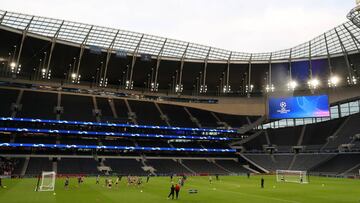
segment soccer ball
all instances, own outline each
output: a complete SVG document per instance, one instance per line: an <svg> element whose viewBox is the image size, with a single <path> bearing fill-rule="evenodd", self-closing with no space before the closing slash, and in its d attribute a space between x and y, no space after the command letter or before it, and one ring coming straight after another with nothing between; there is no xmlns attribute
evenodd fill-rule
<svg viewBox="0 0 360 203"><path fill-rule="evenodd" d="M54 195L56 195L55 191L53 194Z"/></svg>
<svg viewBox="0 0 360 203"><path fill-rule="evenodd" d="M4 189L8 188L6 187L8 186L3 186Z"/></svg>
<svg viewBox="0 0 360 203"><path fill-rule="evenodd" d="M144 191L141 190L140 192L142 193Z"/></svg>

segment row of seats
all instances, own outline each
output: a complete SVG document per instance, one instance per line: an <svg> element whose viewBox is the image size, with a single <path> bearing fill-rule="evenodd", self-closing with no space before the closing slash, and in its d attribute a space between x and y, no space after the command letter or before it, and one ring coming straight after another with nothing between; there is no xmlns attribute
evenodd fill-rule
<svg viewBox="0 0 360 203"><path fill-rule="evenodd" d="M346 154L295 154L297 155L281 154L274 155L268 154L246 154L245 156L252 161L258 165L270 171L283 170L294 170L309 171L314 174L321 174L338 175L342 174L347 175L358 175L358 168L360 168L360 154L353 154L350 153Z"/></svg>
<svg viewBox="0 0 360 203"><path fill-rule="evenodd" d="M318 123L310 124L303 126L298 126L263 130L259 135L245 143L243 145L248 152L263 152L263 146L276 146L279 153L280 152L291 152L293 146L305 146L305 151L310 151L331 150L338 149L343 144L347 144L352 143L356 149L359 145L360 147L359 141L354 140L354 136L360 133L360 128L357 126L360 122L360 113L354 114L347 117L340 118Z"/></svg>
<svg viewBox="0 0 360 203"><path fill-rule="evenodd" d="M178 160L172 159L147 159L143 164L140 160L127 158L123 159L106 158L101 161L97 161L91 158L68 158L55 159L49 158L31 157L26 168L25 175L37 175L44 171L52 171L56 166L58 174L100 174L97 167L101 165L111 167L112 173L124 175L132 174L133 175L145 175L149 172L143 171L143 166L150 166L154 168L156 174L161 175L186 173L211 174L247 173L250 171L242 166L248 164L247 162L243 163L233 160L220 160L210 161L205 158L197 160L189 159ZM313 174L344 175L358 175L358 170L360 167L360 154L347 153L345 154L297 154L293 155L289 154L245 154L245 157L257 165L270 171L281 170L295 170L308 171ZM25 163L27 163L25 158L12 158L14 168L12 174L21 174Z"/></svg>
<svg viewBox="0 0 360 203"><path fill-rule="evenodd" d="M171 126L190 127L198 127L197 123L191 120L191 116L195 117L199 122L202 127L217 127L224 126L223 122L232 127L240 127L249 123L248 121L255 121L258 117L251 117L231 115L215 113L208 111L187 107L186 109L181 106L160 103L157 108L155 102L132 100L127 100L128 106L124 99L113 99L96 96L84 96L73 94L55 93L23 90L20 97L20 89L4 89L0 88L1 103L0 108L0 116L5 117L12 116L13 110L17 108L16 113L16 117L50 119L57 119L56 106L63 107L57 111L61 111L59 118L63 120L96 121L97 115L101 121L120 122L131 122L129 112L129 108L135 115L134 117L138 124L147 125L167 125L164 117L162 117L160 111L163 112ZM100 110L100 114L95 111L95 106ZM19 103L18 107L13 105Z"/></svg>
<svg viewBox="0 0 360 203"><path fill-rule="evenodd" d="M102 160L102 162L91 158L64 158L56 159L44 157L31 157L28 161L25 173L27 175L35 176L41 174L42 171L52 171L56 169L58 174L102 174L98 169L99 165L111 167L112 173L122 175L146 175L150 173L143 170L144 166L140 160L127 158L121 159L107 158ZM232 160L217 160L213 163L206 160L182 160L182 161L170 159L149 159L145 161L146 166L150 166L154 168L156 174L160 175L179 174L200 173L220 174L239 173L245 173L249 172L239 162ZM20 175L25 162L25 158L12 158L12 161L16 161L15 169L13 174Z"/></svg>

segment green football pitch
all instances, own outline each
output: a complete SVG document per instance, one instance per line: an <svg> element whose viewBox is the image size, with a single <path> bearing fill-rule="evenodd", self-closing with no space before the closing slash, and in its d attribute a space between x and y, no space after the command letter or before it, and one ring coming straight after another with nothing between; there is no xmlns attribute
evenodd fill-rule
<svg viewBox="0 0 360 203"><path fill-rule="evenodd" d="M185 184L181 189L179 199L175 200L167 199L168 194L171 186L169 177L152 177L148 183L144 183L142 187L126 186L126 177L124 177L118 187L108 188L104 187L104 179L102 177L99 185L95 185L95 178L86 178L81 186L77 187L76 178L70 179L70 186L68 190L64 190L64 179L59 177L56 181L56 185L55 192L35 192L34 189L38 179L3 179L3 184L7 188L0 188L0 203L11 203L15 202L24 203L28 202L37 203L65 202L68 203L86 203L99 202L104 203L113 202L136 203L144 203L148 202L155 203L169 202L200 203L221 203L225 202L234 203L238 202L267 203L275 202L284 203L293 203L302 202L307 203L316 202L333 203L347 202L360 203L360 180L328 178L310 177L310 184L284 183L277 183L274 176L264 176L265 182L265 189L260 189L260 176L253 176L249 178L242 176L229 176L225 177L220 177L220 181L213 180L212 184L209 183L208 177L189 177ZM198 189L198 194L192 194L189 193L189 189Z"/></svg>

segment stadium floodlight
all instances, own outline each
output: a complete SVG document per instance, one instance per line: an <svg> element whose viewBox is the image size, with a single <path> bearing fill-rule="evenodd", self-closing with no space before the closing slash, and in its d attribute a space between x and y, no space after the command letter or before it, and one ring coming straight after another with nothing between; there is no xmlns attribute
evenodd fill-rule
<svg viewBox="0 0 360 203"><path fill-rule="evenodd" d="M157 92L158 91L159 83L151 82L151 86L150 91Z"/></svg>
<svg viewBox="0 0 360 203"><path fill-rule="evenodd" d="M41 70L41 76L43 79L46 78L46 69L44 68L42 69Z"/></svg>
<svg viewBox="0 0 360 203"><path fill-rule="evenodd" d="M224 86L223 87L223 93L229 93L231 90L231 86L230 85L226 85Z"/></svg>
<svg viewBox="0 0 360 203"><path fill-rule="evenodd" d="M10 64L10 68L12 73L15 73L16 69L15 71L16 63L15 62L11 62Z"/></svg>
<svg viewBox="0 0 360 203"><path fill-rule="evenodd" d="M207 91L207 85L200 85L200 93L206 93Z"/></svg>
<svg viewBox="0 0 360 203"><path fill-rule="evenodd" d="M131 89L129 90L133 89L133 81L127 80L126 79L125 85L125 89Z"/></svg>
<svg viewBox="0 0 360 203"><path fill-rule="evenodd" d="M353 77L352 75L351 80L348 76L347 79L348 84L352 85L356 85L357 83L357 79L354 75Z"/></svg>
<svg viewBox="0 0 360 203"><path fill-rule="evenodd" d="M289 91L290 89L291 91L295 90L295 89L298 85L296 81L294 80L290 80L287 85Z"/></svg>
<svg viewBox="0 0 360 203"><path fill-rule="evenodd" d="M320 82L317 78L313 78L308 81L308 85L310 89L316 89L320 86Z"/></svg>
<svg viewBox="0 0 360 203"><path fill-rule="evenodd" d="M254 87L255 86L251 84L250 87L250 89L248 85L246 85L246 93L251 92L252 92L252 91Z"/></svg>
<svg viewBox="0 0 360 203"><path fill-rule="evenodd" d="M274 92L275 90L275 88L273 84L269 85L266 85L266 88L265 89L267 93L270 92Z"/></svg>
<svg viewBox="0 0 360 203"><path fill-rule="evenodd" d="M335 75L334 75L330 77L328 81L329 88L330 87L335 87L339 84L340 80L340 77L339 77Z"/></svg>
<svg viewBox="0 0 360 203"><path fill-rule="evenodd" d="M16 63L15 62L11 62L10 65L11 68L15 68L16 67Z"/></svg>
<svg viewBox="0 0 360 203"><path fill-rule="evenodd" d="M76 79L76 73L72 73L71 76L72 79Z"/></svg>
<svg viewBox="0 0 360 203"><path fill-rule="evenodd" d="M181 93L183 90L183 85L181 84L177 84L175 87L175 92L177 93Z"/></svg>
<svg viewBox="0 0 360 203"><path fill-rule="evenodd" d="M105 81L104 78L100 78L99 86L102 87L107 87L108 83L108 78L105 78Z"/></svg>
<svg viewBox="0 0 360 203"><path fill-rule="evenodd" d="M80 73L78 76L76 73L72 73L71 75L72 83L78 83L79 85L81 76Z"/></svg>

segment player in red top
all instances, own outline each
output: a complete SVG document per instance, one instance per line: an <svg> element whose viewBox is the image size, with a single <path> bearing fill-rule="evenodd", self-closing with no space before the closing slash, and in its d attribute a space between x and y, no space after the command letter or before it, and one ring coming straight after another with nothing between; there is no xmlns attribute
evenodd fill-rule
<svg viewBox="0 0 360 203"><path fill-rule="evenodd" d="M176 184L175 189L176 195L176 199L178 199L178 197L180 189L180 185L178 184Z"/></svg>

